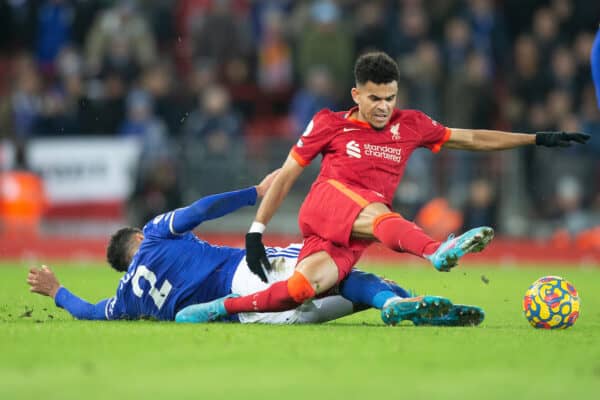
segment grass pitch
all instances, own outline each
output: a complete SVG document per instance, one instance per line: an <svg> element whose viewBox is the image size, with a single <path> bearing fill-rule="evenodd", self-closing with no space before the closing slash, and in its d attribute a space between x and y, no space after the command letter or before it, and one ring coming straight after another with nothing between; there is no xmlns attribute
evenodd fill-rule
<svg viewBox="0 0 600 400"><path fill-rule="evenodd" d="M456 303L479 304L488 313L483 325L473 328L445 328L402 326L386 327L380 321L378 312L370 310L324 325L296 326L268 326L231 324L187 325L144 321L130 322L76 322L65 312L56 308L50 299L29 293L26 283L27 264L0 262L0 399L244 399L344 398L349 399L405 398L414 399L516 399L533 398L556 399L593 399L600 393L600 268L570 266L542 268L459 267L449 274L440 274L422 265L398 268L375 266L366 269L381 274L421 293L448 296ZM526 289L537 278L549 274L560 275L571 281L579 291L582 303L581 315L575 326L565 331L545 331L532 329L521 314L521 301ZM114 294L119 276L107 267L52 266L63 284L89 301L96 301Z"/></svg>

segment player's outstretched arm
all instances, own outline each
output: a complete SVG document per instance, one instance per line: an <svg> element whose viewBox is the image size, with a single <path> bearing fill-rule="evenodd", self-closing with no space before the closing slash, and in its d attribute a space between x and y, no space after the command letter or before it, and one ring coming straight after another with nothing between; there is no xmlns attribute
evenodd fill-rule
<svg viewBox="0 0 600 400"><path fill-rule="evenodd" d="M250 270L267 283L266 270L270 270L271 266L268 260L262 239L262 235L267 225L289 192L289 191L303 170L303 168L293 157L289 156L275 178L261 203L256 215L255 220L246 236L246 260Z"/></svg>
<svg viewBox="0 0 600 400"><path fill-rule="evenodd" d="M479 130L452 128L450 138L442 147L457 149L481 151L489 151L510 149L523 146L532 145L536 145L548 147L569 147L574 143L585 144L590 137L588 134L576 132L538 132L534 134L515 133L509 132L490 130Z"/></svg>
<svg viewBox="0 0 600 400"><path fill-rule="evenodd" d="M233 212L242 207L255 204L257 199L265 195L280 170L275 170L269 174L257 185L249 188L236 191L217 194L204 197L186 207L174 211L172 230L176 233L184 233L195 228L203 222L209 220L216 219Z"/></svg>
<svg viewBox="0 0 600 400"><path fill-rule="evenodd" d="M54 298L56 306L66 310L74 317L78 319L89 320L103 320L107 319L105 312L106 306L108 299L103 300L96 304L92 304L76 296L60 285L59 281L49 267L44 265L39 268L31 268L26 282L31 286L29 291Z"/></svg>

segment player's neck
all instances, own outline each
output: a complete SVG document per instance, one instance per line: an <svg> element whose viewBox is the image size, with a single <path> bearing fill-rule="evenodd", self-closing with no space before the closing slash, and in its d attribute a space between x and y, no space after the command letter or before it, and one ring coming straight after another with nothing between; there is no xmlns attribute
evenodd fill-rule
<svg viewBox="0 0 600 400"><path fill-rule="evenodd" d="M356 109L349 114L347 118L348 120L363 126L367 127L371 127L370 123L361 115L358 109Z"/></svg>

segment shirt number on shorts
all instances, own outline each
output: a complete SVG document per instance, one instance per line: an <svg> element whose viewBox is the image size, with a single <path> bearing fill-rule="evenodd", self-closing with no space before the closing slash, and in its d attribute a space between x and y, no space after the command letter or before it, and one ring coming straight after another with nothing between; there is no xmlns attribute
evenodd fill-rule
<svg viewBox="0 0 600 400"><path fill-rule="evenodd" d="M132 279L132 284L133 292L137 297L141 298L144 293L142 288L140 286L140 279L143 278L150 283L150 289L148 293L151 297L159 310L161 309L169 294L172 288L171 283L166 279L158 290L156 287L157 279L155 274L143 265L139 265Z"/></svg>

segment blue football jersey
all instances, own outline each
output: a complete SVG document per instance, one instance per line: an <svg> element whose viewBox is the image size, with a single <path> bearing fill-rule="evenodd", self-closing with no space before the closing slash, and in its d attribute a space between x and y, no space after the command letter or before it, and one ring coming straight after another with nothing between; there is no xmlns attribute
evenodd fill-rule
<svg viewBox="0 0 600 400"><path fill-rule="evenodd" d="M116 295L106 303L106 319L128 319L149 318L161 320L173 320L177 311L188 305L205 302L229 294L233 275L238 265L245 256L245 250L236 248L215 246L199 239L191 232L177 233L173 227L178 209L158 216L144 226L143 230L144 238L126 273L120 281Z"/></svg>

